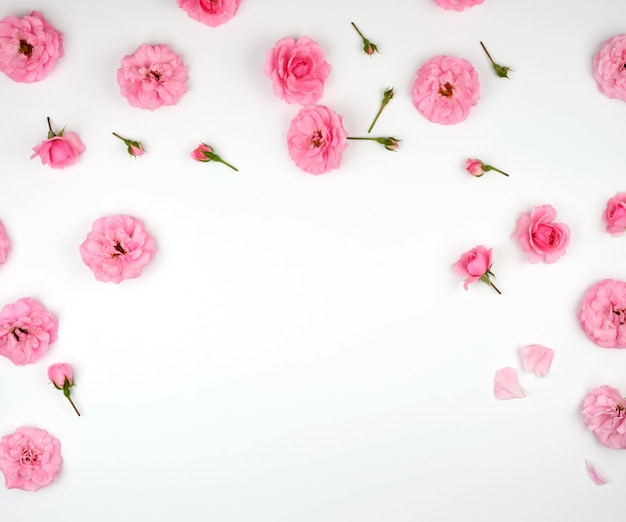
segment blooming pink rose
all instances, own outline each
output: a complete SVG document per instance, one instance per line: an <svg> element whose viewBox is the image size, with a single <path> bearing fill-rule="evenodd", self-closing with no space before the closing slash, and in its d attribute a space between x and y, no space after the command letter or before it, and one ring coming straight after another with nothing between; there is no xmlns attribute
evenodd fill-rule
<svg viewBox="0 0 626 522"><path fill-rule="evenodd" d="M0 220L0 265L5 263L7 256L11 249L9 241L4 227L2 222Z"/></svg>
<svg viewBox="0 0 626 522"><path fill-rule="evenodd" d="M490 276L495 275L491 272L492 260L492 249L488 249L483 246L478 246L462 254L460 259L455 263L453 267L456 272L463 276L467 276L464 282L464 289L468 291L468 285L480 280L486 283L499 293L501 293L490 280Z"/></svg>
<svg viewBox="0 0 626 522"><path fill-rule="evenodd" d="M482 4L484 0L434 0L436 4L443 8L447 10L451 10L462 11L466 8L481 4Z"/></svg>
<svg viewBox="0 0 626 522"><path fill-rule="evenodd" d="M605 210L602 217L606 224L606 232L607 232L616 236L623 234L626 229L626 193L618 193L617 195L609 199Z"/></svg>
<svg viewBox="0 0 626 522"><path fill-rule="evenodd" d="M593 285L587 292L583 299L583 303L579 312L579 321L588 338L601 347L610 348L626 348L626 290L626 282L609 279L605 279Z"/></svg>
<svg viewBox="0 0 626 522"><path fill-rule="evenodd" d="M330 71L330 65L326 62L324 53L318 43L307 37L303 37L297 40L287 37L278 41L275 46L267 52L265 71L266 76L271 79L274 92L279 98L289 103L297 103L303 105L311 105L322 97L324 90L324 86Z"/></svg>
<svg viewBox="0 0 626 522"><path fill-rule="evenodd" d="M552 222L556 217L556 210L550 205L545 205L534 208L530 213L523 213L519 219L513 237L519 241L524 251L529 254L528 262L537 263L542 260L547 263L553 263L565 254L570 238L570 229L566 224Z"/></svg>
<svg viewBox="0 0 626 522"><path fill-rule="evenodd" d="M584 400L581 412L585 423L602 445L616 449L626 449L626 401L617 389L607 385L603 385L591 391Z"/></svg>
<svg viewBox="0 0 626 522"><path fill-rule="evenodd" d="M229 20L235 15L242 0L177 0L178 6L187 12L188 16L211 27L216 27L223 24Z"/></svg>
<svg viewBox="0 0 626 522"><path fill-rule="evenodd" d="M41 80L52 70L57 59L63 56L62 34L51 26L38 11L34 11L29 15L19 18L12 16L7 16L0 21L0 70L14 81L28 83Z"/></svg>
<svg viewBox="0 0 626 522"><path fill-rule="evenodd" d="M59 169L75 164L78 160L79 156L85 151L85 147L78 136L75 132L70 131L57 135L45 140L39 145L33 147L34 152L29 159L32 159L38 156L44 165L49 164L52 168Z"/></svg>
<svg viewBox="0 0 626 522"><path fill-rule="evenodd" d="M290 156L297 166L304 171L314 175L318 175L340 167L343 153L347 146L347 133L342 124L342 117L333 111L324 106L303 107L291 122L287 135L287 142Z"/></svg>
<svg viewBox="0 0 626 522"><path fill-rule="evenodd" d="M39 359L47 352L49 345L57 339L58 323L55 317L39 302L30 298L22 298L15 303L4 306L0 312L0 355L7 357L16 365L23 365L33 363Z"/></svg>
<svg viewBox="0 0 626 522"><path fill-rule="evenodd" d="M456 124L466 119L472 107L477 104L480 96L480 86L477 72L468 60L447 56L437 56L425 62L417 72L417 77L412 88L413 104L423 116L432 122L443 124Z"/></svg>
<svg viewBox="0 0 626 522"><path fill-rule="evenodd" d="M35 491L47 486L57 478L62 462L59 441L45 430L29 427L20 427L12 434L3 436L0 440L0 468L5 478L5 484L8 489L16 488L28 491Z"/></svg>
<svg viewBox="0 0 626 522"><path fill-rule="evenodd" d="M608 97L626 101L626 34L621 34L604 42L601 49L594 57L593 62L595 77L599 90Z"/></svg>
<svg viewBox="0 0 626 522"><path fill-rule="evenodd" d="M73 384L73 377L72 370L69 364L63 363L57 363L49 367L47 373L48 377L55 386L59 389L63 389L66 380L68 381L70 386Z"/></svg>
<svg viewBox="0 0 626 522"><path fill-rule="evenodd" d="M481 177L484 173L483 164L480 160L467 158L466 163L466 170L472 175L476 177Z"/></svg>
<svg viewBox="0 0 626 522"><path fill-rule="evenodd" d="M129 102L131 106L152 110L164 105L175 105L179 99L186 91L187 70L180 57L169 49L166 44L159 44L152 46L143 43L133 54L124 57L117 72L117 81L123 95Z"/></svg>
<svg viewBox="0 0 626 522"><path fill-rule="evenodd" d="M80 253L83 261L94 273L97 280L101 281L119 283L125 279L139 277L143 269L150 261L155 250L154 240L144 229L141 220L125 215L118 215L99 218L94 222L93 227L80 247Z"/></svg>

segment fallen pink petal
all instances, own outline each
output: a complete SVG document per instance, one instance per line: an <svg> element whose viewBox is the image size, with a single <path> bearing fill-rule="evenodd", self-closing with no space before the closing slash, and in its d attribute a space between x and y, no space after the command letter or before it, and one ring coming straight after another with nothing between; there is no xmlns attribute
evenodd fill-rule
<svg viewBox="0 0 626 522"><path fill-rule="evenodd" d="M507 400L511 399L522 398L526 396L524 391L519 382L516 370L510 367L505 367L496 371L494 382L494 395L497 400Z"/></svg>
<svg viewBox="0 0 626 522"><path fill-rule="evenodd" d="M586 471L588 475L595 484L599 486L607 484L608 481L601 475L598 472L592 463L586 458L585 463Z"/></svg>
<svg viewBox="0 0 626 522"><path fill-rule="evenodd" d="M528 373L532 373L540 377L546 377L549 372L553 359L554 351L551 349L541 345L530 345L520 348L523 369Z"/></svg>

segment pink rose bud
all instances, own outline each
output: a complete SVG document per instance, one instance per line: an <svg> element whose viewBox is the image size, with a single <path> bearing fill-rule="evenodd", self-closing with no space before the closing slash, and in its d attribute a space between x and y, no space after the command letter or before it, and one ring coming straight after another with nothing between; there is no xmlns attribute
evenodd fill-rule
<svg viewBox="0 0 626 522"><path fill-rule="evenodd" d="M131 157L135 157L140 156L144 154L144 150L141 142L136 141L124 138L116 133L114 131L112 134L119 139L124 142L127 147L127 152Z"/></svg>
<svg viewBox="0 0 626 522"><path fill-rule="evenodd" d="M468 158L466 161L466 170L472 175L476 177L481 177L484 173L492 170L500 173L507 177L510 175L505 172L497 168L490 165L485 164L481 161L477 159L473 158Z"/></svg>
<svg viewBox="0 0 626 522"><path fill-rule="evenodd" d="M371 132L374 126L377 121L383 110L389 102L393 97L394 93L393 88L387 88L384 92L382 101L379 109L373 121L368 130L368 134Z"/></svg>
<svg viewBox="0 0 626 522"><path fill-rule="evenodd" d="M72 371L70 366L65 363L56 363L58 364L51 365L48 370L48 377L56 388L63 391L64 395L68 400L79 417L80 414L70 396L70 388L74 386Z"/></svg>
<svg viewBox="0 0 626 522"><path fill-rule="evenodd" d="M352 21L351 24L362 39L364 52L370 56L371 56L375 53L378 53L379 51L376 45L368 40L361 32Z"/></svg>
<svg viewBox="0 0 626 522"><path fill-rule="evenodd" d="M496 73L498 77L505 78L509 79L508 73L511 69L508 67L502 66L496 63L492 58L490 54L487 50L482 41L480 44L491 63L493 68Z"/></svg>
<svg viewBox="0 0 626 522"><path fill-rule="evenodd" d="M491 281L490 276L496 277L491 271L492 261L492 249L488 249L483 246L478 246L462 254L460 259L455 263L454 268L456 272L463 276L467 276L464 282L464 289L468 291L468 285L479 280L489 285L499 294L501 294L500 290Z"/></svg>
<svg viewBox="0 0 626 522"><path fill-rule="evenodd" d="M402 140L392 137L380 137L376 138L372 137L352 137L348 136L347 139L352 140L359 140L374 141L381 144L388 150L392 151L396 151L399 147L399 142Z"/></svg>
<svg viewBox="0 0 626 522"><path fill-rule="evenodd" d="M218 155L213 152L214 150L211 146L201 143L198 147L191 152L191 158L195 160L201 162L208 162L213 161L221 163L238 172L238 169L225 161Z"/></svg>
<svg viewBox="0 0 626 522"><path fill-rule="evenodd" d="M29 159L32 159L38 156L44 165L48 164L53 168L63 168L73 165L78 161L78 157L85 151L85 147L75 132L65 132L64 129L58 133L53 132L49 118L47 118L48 126L49 130L47 139L37 146L33 147L34 152Z"/></svg>

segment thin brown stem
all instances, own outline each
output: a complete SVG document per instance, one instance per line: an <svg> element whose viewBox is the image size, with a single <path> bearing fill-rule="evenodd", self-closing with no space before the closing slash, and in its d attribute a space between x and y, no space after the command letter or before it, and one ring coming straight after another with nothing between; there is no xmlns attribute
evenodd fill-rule
<svg viewBox="0 0 626 522"><path fill-rule="evenodd" d="M70 397L67 397L74 410L78 416L82 416L81 415L77 408Z"/></svg>
<svg viewBox="0 0 626 522"><path fill-rule="evenodd" d="M495 64L495 63L490 54L486 48L482 41L481 40L480 44L487 56L490 61L494 66Z"/></svg>
<svg viewBox="0 0 626 522"><path fill-rule="evenodd" d="M365 39L364 35L363 35L353 21L351 24L357 32L361 38Z"/></svg>
<svg viewBox="0 0 626 522"><path fill-rule="evenodd" d="M502 293L490 279L489 283L492 288L499 294L501 295Z"/></svg>

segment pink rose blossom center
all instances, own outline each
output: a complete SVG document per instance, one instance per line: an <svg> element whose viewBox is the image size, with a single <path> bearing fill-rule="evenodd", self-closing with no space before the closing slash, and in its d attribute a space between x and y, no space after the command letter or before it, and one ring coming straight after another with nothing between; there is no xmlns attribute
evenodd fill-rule
<svg viewBox="0 0 626 522"><path fill-rule="evenodd" d="M293 72L296 77L301 78L308 76L311 70L311 66L310 61L302 60L295 64L294 63Z"/></svg>
<svg viewBox="0 0 626 522"><path fill-rule="evenodd" d="M216 8L217 0L200 0L200 4L203 10L210 13L214 13L216 12Z"/></svg>
<svg viewBox="0 0 626 522"><path fill-rule="evenodd" d="M20 462L23 466L32 468L38 461L38 454L34 453L31 448L24 448L20 458Z"/></svg>
<svg viewBox="0 0 626 522"><path fill-rule="evenodd" d="M438 91L440 95L445 97L448 98L452 97L454 89L454 86L449 83L450 82L445 82L441 87L440 85L439 91Z"/></svg>
<svg viewBox="0 0 626 522"><path fill-rule="evenodd" d="M111 257L115 257L126 254L127 252L119 241L116 241L114 247L115 252L111 253Z"/></svg>
<svg viewBox="0 0 626 522"><path fill-rule="evenodd" d="M33 48L34 47L25 40L26 39L21 39L19 48L18 53L26 56L30 58L32 54Z"/></svg>
<svg viewBox="0 0 626 522"><path fill-rule="evenodd" d="M311 137L311 143L312 147L317 148L322 147L325 143L325 141L320 130L316 130Z"/></svg>
<svg viewBox="0 0 626 522"><path fill-rule="evenodd" d="M30 333L27 329L19 327L15 327L11 332L12 334L18 342L22 340L21 335L26 336Z"/></svg>
<svg viewBox="0 0 626 522"><path fill-rule="evenodd" d="M619 326L624 324L626 317L624 310L620 309L617 309L612 307L611 310L612 315L613 313L612 322L615 326Z"/></svg>

